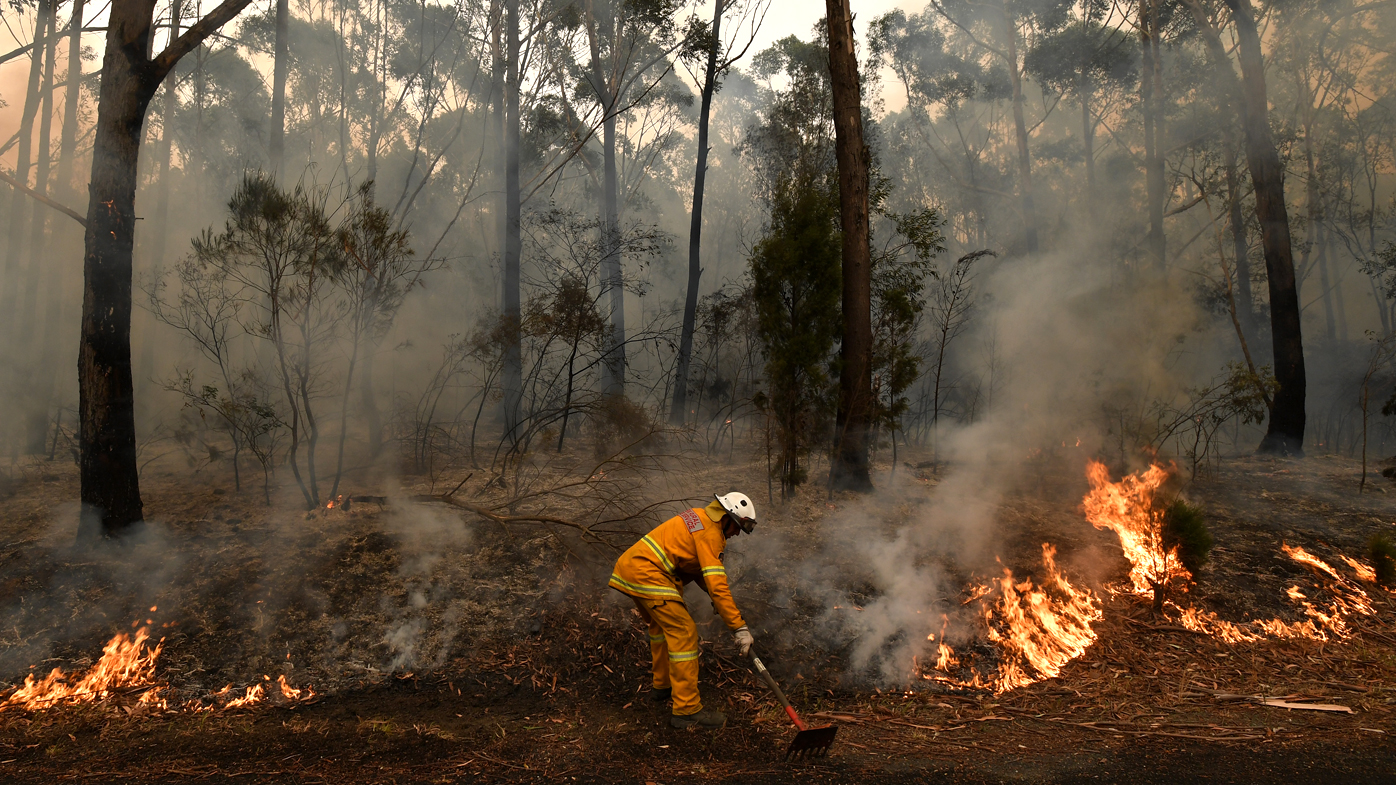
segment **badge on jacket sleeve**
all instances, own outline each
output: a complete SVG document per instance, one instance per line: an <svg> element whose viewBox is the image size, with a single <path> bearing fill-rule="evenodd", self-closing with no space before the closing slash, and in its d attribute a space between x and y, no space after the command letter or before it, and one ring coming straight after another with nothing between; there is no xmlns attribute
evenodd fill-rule
<svg viewBox="0 0 1396 785"><path fill-rule="evenodd" d="M695 533L704 529L702 522L698 514L693 509L688 509L679 514L690 533Z"/></svg>

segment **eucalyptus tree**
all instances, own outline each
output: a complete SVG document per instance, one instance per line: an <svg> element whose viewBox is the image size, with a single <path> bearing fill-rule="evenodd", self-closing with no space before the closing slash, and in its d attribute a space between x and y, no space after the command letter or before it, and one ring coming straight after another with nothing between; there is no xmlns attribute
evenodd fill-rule
<svg viewBox="0 0 1396 785"><path fill-rule="evenodd" d="M691 197L691 213L688 256L688 273L684 308L669 417L670 424L681 425L686 417L689 372L698 302L698 293L702 271L701 262L701 240L703 225L703 208L710 147L709 124L713 100L727 71L745 55L755 38L771 0L715 0L711 26L690 35L692 55L683 60L700 89L696 160ZM725 38L722 26L724 12L734 11L735 24L730 24ZM702 78L698 79L693 66L701 52Z"/></svg>
<svg viewBox="0 0 1396 785"><path fill-rule="evenodd" d="M617 161L617 117L638 99L657 87L674 67L673 56L689 40L680 33L677 17L683 4L680 0L586 0L584 10L588 66L581 74L599 107L602 132L602 246L618 248L620 201ZM603 267L609 299L609 319L611 327L605 385L607 393L616 397L625 395L626 363L626 326L620 252L606 253Z"/></svg>
<svg viewBox="0 0 1396 785"><path fill-rule="evenodd" d="M1043 36L1027 54L1024 63L1025 71L1045 87L1060 94L1069 95L1078 103L1081 116L1081 150L1085 175L1084 212L1089 217L1095 217L1097 210L1095 141L1099 124L1099 109L1095 106L1098 96L1126 89L1138 79L1138 64L1124 31L1106 24L1109 7L1098 0L1085 0L1077 17L1070 23Z"/></svg>
<svg viewBox="0 0 1396 785"><path fill-rule="evenodd" d="M82 322L79 358L80 462L81 499L84 507L82 534L87 537L119 535L143 518L136 459L136 442L130 348L131 291L138 158L146 109L155 92L177 62L244 9L250 0L226 0L153 57L148 54L154 11L154 0L114 0L110 9L97 116L86 225Z"/></svg>
<svg viewBox="0 0 1396 785"><path fill-rule="evenodd" d="M1254 8L1248 0L1225 0L1237 40L1235 65L1201 0L1184 0L1209 50L1220 83L1239 96L1247 160L1254 191L1268 281L1275 377L1278 387L1271 402L1267 432L1259 448L1263 452L1303 455L1306 385L1299 300L1284 187L1284 170L1270 125L1270 109L1263 48Z"/></svg>
<svg viewBox="0 0 1396 785"><path fill-rule="evenodd" d="M1018 187L1023 221L1023 243L1027 253L1035 253L1039 248L1037 211L1034 202L1030 137L1025 111L1024 78L1026 74L1026 56L1039 38L1067 24L1073 0L994 0L988 3L980 3L973 0L932 0L925 13L935 12L953 31L953 35L968 42L986 68L997 66L1007 72L1019 177Z"/></svg>

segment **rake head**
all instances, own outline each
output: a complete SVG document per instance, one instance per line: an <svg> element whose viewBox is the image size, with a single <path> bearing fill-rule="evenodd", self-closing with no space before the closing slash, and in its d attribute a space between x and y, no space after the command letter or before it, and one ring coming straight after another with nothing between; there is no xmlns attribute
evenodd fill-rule
<svg viewBox="0 0 1396 785"><path fill-rule="evenodd" d="M834 740L837 730L837 726L827 726L818 728L811 728L798 732L790 744L785 757L785 761L796 760L804 760L815 757L822 757L826 756Z"/></svg>

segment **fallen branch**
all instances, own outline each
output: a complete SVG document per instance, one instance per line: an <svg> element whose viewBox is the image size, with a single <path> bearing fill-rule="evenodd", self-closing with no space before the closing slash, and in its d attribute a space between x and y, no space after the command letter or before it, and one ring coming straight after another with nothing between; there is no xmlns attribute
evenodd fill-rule
<svg viewBox="0 0 1396 785"><path fill-rule="evenodd" d="M5 181L19 191L26 194L37 201L72 218L86 229L87 225L86 218L74 210L32 189L2 169L0 169L0 179Z"/></svg>

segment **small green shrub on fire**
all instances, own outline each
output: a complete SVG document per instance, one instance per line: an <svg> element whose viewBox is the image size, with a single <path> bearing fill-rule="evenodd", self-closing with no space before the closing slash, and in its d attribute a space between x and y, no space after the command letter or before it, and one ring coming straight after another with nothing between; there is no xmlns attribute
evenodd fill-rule
<svg viewBox="0 0 1396 785"><path fill-rule="evenodd" d="M1180 563L1195 576L1206 563L1214 543L1213 538L1200 508L1179 499L1174 502L1165 513L1163 525L1164 547L1169 548L1176 548Z"/></svg>

